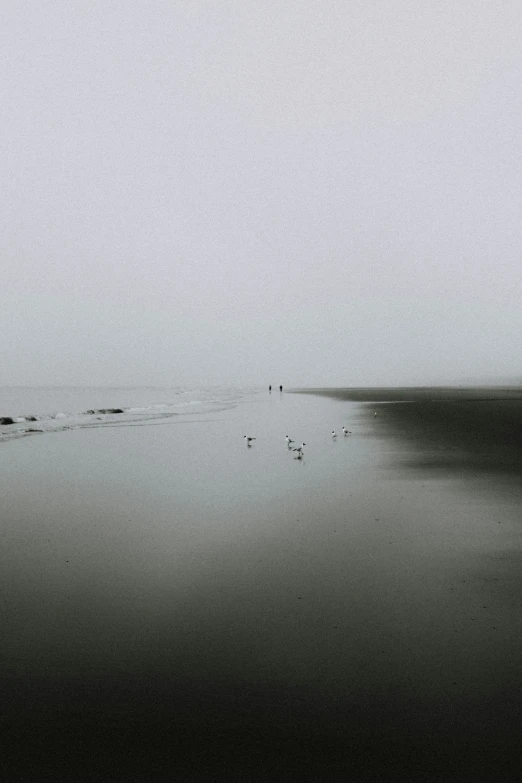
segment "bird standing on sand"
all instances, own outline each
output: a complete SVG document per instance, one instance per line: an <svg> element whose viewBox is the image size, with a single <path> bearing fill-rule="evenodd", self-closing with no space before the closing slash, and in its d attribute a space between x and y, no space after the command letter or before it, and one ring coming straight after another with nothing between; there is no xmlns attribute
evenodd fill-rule
<svg viewBox="0 0 522 783"><path fill-rule="evenodd" d="M335 431L332 431L332 439L336 439L337 437L337 435Z"/></svg>
<svg viewBox="0 0 522 783"><path fill-rule="evenodd" d="M245 435L244 438L247 445L247 446L251 446L252 444L251 442L255 440L257 438L253 437L249 437Z"/></svg>
<svg viewBox="0 0 522 783"><path fill-rule="evenodd" d="M293 448L292 450L293 452L297 452L297 456L300 457L304 456L303 455L303 449L306 445L307 444L303 442L300 447Z"/></svg>
<svg viewBox="0 0 522 783"><path fill-rule="evenodd" d="M351 434L351 431L348 431L345 427L344 425L342 429L344 435L346 436L347 434Z"/></svg>
<svg viewBox="0 0 522 783"><path fill-rule="evenodd" d="M292 443L296 442L290 438L287 434L285 437L288 447L290 447Z"/></svg>

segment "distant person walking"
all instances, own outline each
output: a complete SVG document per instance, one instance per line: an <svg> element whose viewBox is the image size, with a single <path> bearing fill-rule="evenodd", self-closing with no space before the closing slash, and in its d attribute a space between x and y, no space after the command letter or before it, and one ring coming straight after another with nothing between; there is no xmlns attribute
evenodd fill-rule
<svg viewBox="0 0 522 783"><path fill-rule="evenodd" d="M279 388L280 392L284 391L283 390L283 386L281 384Z"/></svg>

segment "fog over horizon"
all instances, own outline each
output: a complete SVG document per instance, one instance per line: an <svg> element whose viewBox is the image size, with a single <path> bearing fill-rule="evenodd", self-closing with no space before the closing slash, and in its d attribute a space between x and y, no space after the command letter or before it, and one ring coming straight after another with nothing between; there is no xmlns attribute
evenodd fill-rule
<svg viewBox="0 0 522 783"><path fill-rule="evenodd" d="M2 305L0 309L2 385L207 385L364 386L520 382L522 182L521 128L522 112L522 6L515 2L416 3L409 0L259 2L255 0L187 0L36 2L30 0L4 10L2 30L1 221Z"/></svg>

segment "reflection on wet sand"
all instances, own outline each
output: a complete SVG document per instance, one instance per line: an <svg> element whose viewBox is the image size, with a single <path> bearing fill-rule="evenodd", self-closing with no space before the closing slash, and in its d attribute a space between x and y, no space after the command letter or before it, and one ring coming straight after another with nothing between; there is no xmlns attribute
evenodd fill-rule
<svg viewBox="0 0 522 783"><path fill-rule="evenodd" d="M380 389L317 389L314 393L338 399L367 403L367 410L379 432L408 443L409 449L403 460L413 466L444 470L484 471L509 475L522 476L522 388L414 388Z"/></svg>

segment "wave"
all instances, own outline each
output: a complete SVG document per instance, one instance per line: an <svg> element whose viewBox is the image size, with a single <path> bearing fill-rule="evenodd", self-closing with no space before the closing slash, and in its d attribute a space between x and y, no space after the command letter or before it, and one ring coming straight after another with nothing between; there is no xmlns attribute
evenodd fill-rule
<svg viewBox="0 0 522 783"><path fill-rule="evenodd" d="M114 426L128 426L142 424L159 424L175 417L184 416L196 416L228 409L235 406L243 395L236 390L228 390L224 392L211 394L208 390L198 393L194 390L174 394L178 398L173 402L155 402L149 405L120 406L99 408L89 408L80 412L57 411L45 413L16 414L0 416L0 443L31 435L86 428Z"/></svg>

